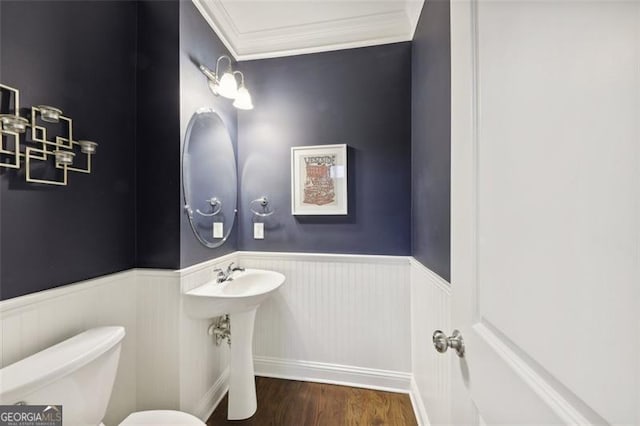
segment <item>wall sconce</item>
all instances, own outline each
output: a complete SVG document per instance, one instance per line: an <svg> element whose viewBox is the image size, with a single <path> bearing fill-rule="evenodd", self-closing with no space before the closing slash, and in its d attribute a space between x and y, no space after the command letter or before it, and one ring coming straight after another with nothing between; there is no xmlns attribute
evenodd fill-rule
<svg viewBox="0 0 640 426"><path fill-rule="evenodd" d="M246 110L253 110L253 105L250 93L247 91L244 81L244 76L242 72L238 71L234 71L234 75L239 74L241 78L240 86L237 91L236 97L233 103L233 106L239 109Z"/></svg>
<svg viewBox="0 0 640 426"><path fill-rule="evenodd" d="M199 68L207 78L209 87L212 93L217 96L222 96L229 99L234 99L233 106L239 109L248 110L254 109L251 96L244 83L244 75L239 71L232 70L232 60L226 55L222 55L217 59L215 73L204 65L200 65ZM228 64L226 71L220 77L220 62L225 59ZM240 85L238 88L238 83L235 76L240 75Z"/></svg>
<svg viewBox="0 0 640 426"><path fill-rule="evenodd" d="M31 106L30 120L20 116L20 97L19 90L0 83L0 91L3 96L8 93L13 96L14 113L0 110L0 167L12 169L20 169L24 160L25 167L25 178L27 182L66 186L68 171L91 174L91 160L97 149L97 143L89 140L74 140L72 119L63 115L60 109L46 105ZM56 169L62 170L62 180L54 180L32 177L31 163L35 161L47 162L52 157ZM39 121L47 123L62 123L66 129L66 136L55 136L54 140L49 139L47 134L48 128L38 124ZM78 153L86 156L85 167L72 167ZM3 99L2 105L9 109L10 102ZM30 129L30 139L26 139L26 133Z"/></svg>

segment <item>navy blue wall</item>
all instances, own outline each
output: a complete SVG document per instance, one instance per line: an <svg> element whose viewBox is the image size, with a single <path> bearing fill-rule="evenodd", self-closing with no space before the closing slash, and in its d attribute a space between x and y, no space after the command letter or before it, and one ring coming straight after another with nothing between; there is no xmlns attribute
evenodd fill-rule
<svg viewBox="0 0 640 426"><path fill-rule="evenodd" d="M137 106L136 175L137 190L136 203L137 228L136 237L136 267L157 268L178 269L180 265L180 147L179 143L180 131L179 113L180 109L179 50L179 1L139 1L138 9Z"/></svg>
<svg viewBox="0 0 640 426"><path fill-rule="evenodd" d="M447 280L450 280L450 209L451 139L450 128L451 124L450 35L450 7L449 0L430 0L425 3L415 34L412 46L412 185L412 254L420 262Z"/></svg>
<svg viewBox="0 0 640 426"><path fill-rule="evenodd" d="M0 1L0 79L3 83L21 89L22 107L41 104L56 105L74 120L74 137L94 140L100 143L91 175L71 173L68 187L58 187L24 183L24 175L0 170L0 194L1 202L0 242L3 251L0 260L0 299L6 299L134 267L135 219L135 193L134 182L136 5L132 2L95 1L91 2L36 2L22 1Z"/></svg>
<svg viewBox="0 0 640 426"><path fill-rule="evenodd" d="M388 45L280 58L243 62L238 66L245 74L256 107L252 112L239 112L239 165L241 201L239 210L240 226L240 249L247 250L407 255L410 251L411 139L411 43L400 43ZM290 147L297 145L348 144L349 216L293 217L291 213ZM266 220L265 240L254 240L252 233L252 216L248 208L250 201L267 194L276 213Z"/></svg>
<svg viewBox="0 0 640 426"><path fill-rule="evenodd" d="M180 268L239 249L254 250L412 255L448 280L450 272L450 80L449 2L433 0L425 5L414 42L240 63L257 106L252 112L236 111L228 100L212 97L196 64L201 62L211 67L226 49L190 2L167 1L119 2L38 2L24 1L0 1L0 82L21 88L23 106L45 103L59 106L74 119L76 135L100 141L92 175L72 175L68 188L26 184L20 174L0 170L0 300L135 267ZM216 250L206 249L195 240L182 209L180 155L185 129L193 110L210 105L221 114L239 151L240 215L228 243ZM290 147L295 146L346 143L349 147L349 216L292 217L290 209ZM266 220L266 240L253 240L249 200L267 194L277 213Z"/></svg>
<svg viewBox="0 0 640 426"><path fill-rule="evenodd" d="M201 62L213 67L218 56L227 53L220 41L189 1L116 1L76 2L0 1L0 82L22 89L22 106L49 104L61 107L74 120L76 136L94 139L100 143L92 175L71 175L70 186L61 188L25 183L22 175L0 169L0 300L136 267L174 269L196 263L236 250L236 230L222 249L206 249L196 241L183 214L180 170L181 142L191 111L203 106L212 106L221 114L236 144L237 114L230 101L214 97L207 89L206 81L192 61Z"/></svg>
<svg viewBox="0 0 640 426"><path fill-rule="evenodd" d="M215 69L216 59L222 55L230 55L220 40L198 11L191 1L181 1L180 6L180 92L181 96L180 121L180 147L184 146L184 138L189 120L194 112L203 107L211 107L219 114L228 130L235 150L237 143L237 111L229 99L214 96L208 88L206 79L198 68L198 64L203 64L211 69ZM185 267L205 261L237 250L237 235L238 223L235 224L226 242L219 248L211 249L204 246L196 239L189 224L187 215L180 209L180 266ZM179 208L184 204L181 191L180 202L171 205Z"/></svg>
<svg viewBox="0 0 640 426"><path fill-rule="evenodd" d="M205 248L194 236L183 208L184 203L181 173L181 154L187 125L193 113L203 107L213 107L222 118L235 145L237 138L237 112L229 100L214 96L208 89L206 79L197 66L202 63L214 69L218 56L229 53L191 1L161 1L150 0L140 2L138 16L139 45L138 50L138 98L137 187L137 267L175 269L192 265L237 250L237 223L234 227L226 243L218 249Z"/></svg>

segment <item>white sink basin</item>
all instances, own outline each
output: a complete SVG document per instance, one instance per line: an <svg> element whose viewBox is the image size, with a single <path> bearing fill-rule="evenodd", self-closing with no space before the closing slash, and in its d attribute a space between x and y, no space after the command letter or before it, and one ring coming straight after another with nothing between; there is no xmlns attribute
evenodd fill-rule
<svg viewBox="0 0 640 426"><path fill-rule="evenodd" d="M229 367L228 420L240 420L249 418L257 411L257 404L252 348L252 343L255 317L258 306L284 283L286 277L278 272L254 269L248 269L244 271L236 271L231 276L232 280L219 283L213 280L183 294L184 309L188 316L198 319L208 319L226 314L230 315L231 342Z"/></svg>
<svg viewBox="0 0 640 426"><path fill-rule="evenodd" d="M285 276L278 272L254 269L247 269L243 271L236 271L231 276L232 280L219 283L213 280L189 291L184 294L184 305L185 311L189 316L200 319L213 318L221 315L247 311L255 308L281 286L285 280Z"/></svg>

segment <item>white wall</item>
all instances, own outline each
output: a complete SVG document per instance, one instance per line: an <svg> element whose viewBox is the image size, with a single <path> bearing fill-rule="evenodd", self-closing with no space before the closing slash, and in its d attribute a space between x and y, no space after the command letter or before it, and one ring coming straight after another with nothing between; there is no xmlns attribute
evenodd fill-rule
<svg viewBox="0 0 640 426"><path fill-rule="evenodd" d="M210 320L196 320L188 317L184 311L181 303L179 303L180 314L179 319L179 360L180 378L179 382L180 392L180 409L193 414L204 420L209 417L215 407L225 394L228 388L228 376L229 348L226 343L216 346L214 337L208 335L207 330L211 322ZM237 254L233 253L211 261L202 263L185 269L180 272L181 291L186 292L209 281L216 275L212 271L218 267L225 267L231 262L238 262Z"/></svg>
<svg viewBox="0 0 640 426"><path fill-rule="evenodd" d="M180 296L182 287L192 288L210 280L212 268L236 259L234 254L179 271L153 270L132 270L0 302L0 367L10 364L92 327L104 325L122 325L126 330L116 381L105 420L105 425L116 425L131 412L147 409L177 409L192 413L203 419L207 418L226 391L228 348L216 346L213 338L207 334L208 320L192 320L183 314Z"/></svg>
<svg viewBox="0 0 640 426"><path fill-rule="evenodd" d="M153 409L174 409L191 413L204 420L210 415L214 407L223 396L227 389L226 381L229 349L227 345L216 346L214 338L208 335L207 331L211 321L192 319L184 313L180 294L212 280L214 269L237 260L237 254L231 254L178 271L154 270L138 270L137 316L139 337L138 346L138 410Z"/></svg>
<svg viewBox="0 0 640 426"><path fill-rule="evenodd" d="M450 335L451 330L451 291L449 283L414 259L412 259L410 275L411 289L411 344L413 380L412 387L412 394L416 415L419 419L421 424L450 424L451 418L451 399L450 377L452 357L450 353L442 354L435 351L432 342L432 335L435 330L439 329Z"/></svg>
<svg viewBox="0 0 640 426"><path fill-rule="evenodd" d="M136 347L137 337L136 322L135 271L127 271L67 286L45 291L0 302L0 327L2 334L0 340L1 367L8 365L92 327L112 325L123 325L127 331L123 344L118 372L105 423L109 425L116 424L136 408Z"/></svg>
<svg viewBox="0 0 640 426"><path fill-rule="evenodd" d="M411 372L409 291L409 257L246 252L241 252L240 263L247 267L275 270L286 275L286 282L274 296L263 303L257 312L254 342L254 354L256 375L315 380L408 391Z"/></svg>
<svg viewBox="0 0 640 426"><path fill-rule="evenodd" d="M206 332L211 321L190 319L183 311L180 294L211 280L213 268L235 261L246 267L270 269L284 273L287 279L282 288L257 311L254 339L256 374L260 375L345 384L411 393L421 424L427 424L425 408L434 424L444 422L448 413L448 357L437 354L431 346L431 334L435 328L449 329L449 284L409 257L302 254L239 252L178 271L154 270L133 270L0 302L0 366L5 366L89 328L101 325L123 325L127 330L115 386L105 424L114 426L130 412L145 409L180 409L206 419L227 390L229 350L225 343L218 347Z"/></svg>
<svg viewBox="0 0 640 426"><path fill-rule="evenodd" d="M162 408L167 409L179 409L180 401L180 388L176 385L179 380L179 321L180 279L179 274L171 271L155 270L137 270L137 325L139 332L137 344L137 410L145 410Z"/></svg>

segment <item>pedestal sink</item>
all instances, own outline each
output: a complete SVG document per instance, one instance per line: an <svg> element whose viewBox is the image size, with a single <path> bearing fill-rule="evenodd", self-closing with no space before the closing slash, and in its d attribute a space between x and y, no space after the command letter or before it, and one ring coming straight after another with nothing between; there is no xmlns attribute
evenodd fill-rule
<svg viewBox="0 0 640 426"><path fill-rule="evenodd" d="M213 280L183 294L183 300L185 311L189 316L199 319L212 318L226 314L230 315L231 328L230 369L228 402L228 420L240 420L249 418L256 412L257 406L253 361L252 344L255 316L258 306L284 283L286 277L278 272L254 269L234 272L227 281L220 283Z"/></svg>

